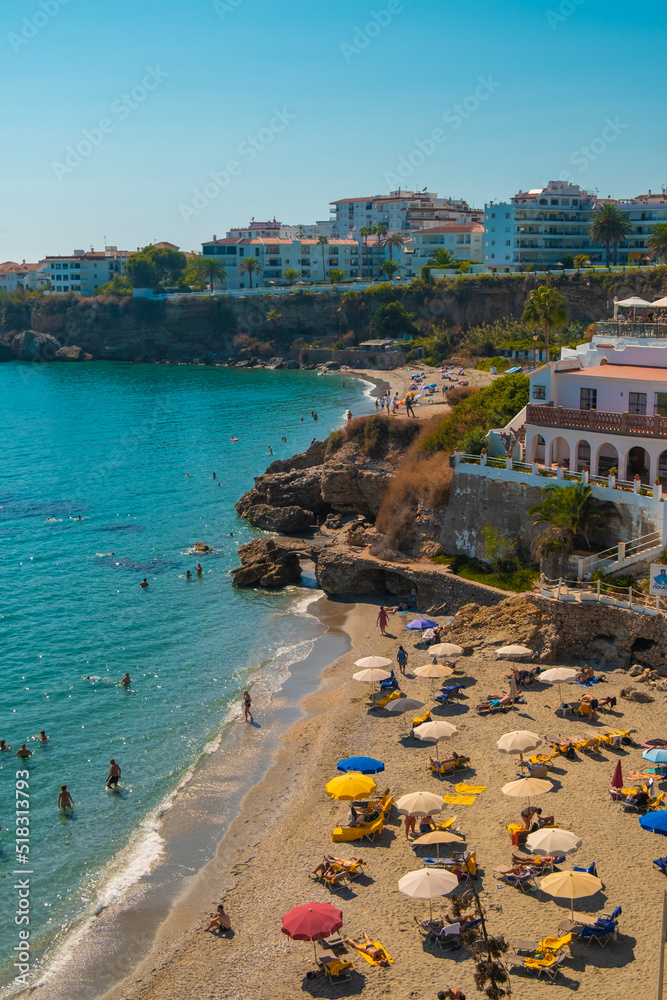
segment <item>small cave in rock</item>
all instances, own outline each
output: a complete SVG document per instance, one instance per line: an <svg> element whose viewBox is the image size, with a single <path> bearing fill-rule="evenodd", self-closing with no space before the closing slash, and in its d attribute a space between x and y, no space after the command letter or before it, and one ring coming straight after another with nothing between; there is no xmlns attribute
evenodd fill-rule
<svg viewBox="0 0 667 1000"><path fill-rule="evenodd" d="M644 652L656 646L656 641L652 639L638 637L640 638L635 639L631 647L630 652L631 656Z"/></svg>

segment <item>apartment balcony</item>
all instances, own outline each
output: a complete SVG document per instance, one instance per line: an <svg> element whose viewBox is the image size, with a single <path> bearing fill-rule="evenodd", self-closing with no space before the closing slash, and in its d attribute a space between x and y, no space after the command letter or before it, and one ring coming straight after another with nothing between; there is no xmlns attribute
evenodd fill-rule
<svg viewBox="0 0 667 1000"><path fill-rule="evenodd" d="M605 336L654 338L667 339L667 320L662 323L649 323L638 321L609 321L596 323L596 334Z"/></svg>
<svg viewBox="0 0 667 1000"><path fill-rule="evenodd" d="M526 423L535 425L586 430L594 430L607 434L615 434L645 438L667 438L667 418L659 415L645 415L609 412L594 410L583 410L550 405L527 404Z"/></svg>

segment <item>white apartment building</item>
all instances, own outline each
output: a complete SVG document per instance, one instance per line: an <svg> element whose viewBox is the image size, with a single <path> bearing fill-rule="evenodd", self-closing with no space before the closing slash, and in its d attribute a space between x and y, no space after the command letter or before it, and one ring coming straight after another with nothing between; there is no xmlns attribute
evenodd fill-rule
<svg viewBox="0 0 667 1000"><path fill-rule="evenodd" d="M364 261L373 259L373 252L377 255L378 251L371 248L364 249L356 240L331 238L322 248L315 237L307 238L284 239L277 237L269 239L228 236L222 239L214 240L202 244L202 256L218 258L225 268L227 275L224 285L230 289L250 288L250 276L239 269L241 262L249 256L255 257L262 270L254 273L252 277L252 287L259 287L271 282L284 283L283 272L291 268L299 273L303 281L322 281L328 279L330 271L334 269L343 270L349 278L363 277Z"/></svg>
<svg viewBox="0 0 667 1000"><path fill-rule="evenodd" d="M358 239L360 227L372 227L378 224L385 225L390 233L405 233L438 225L447 221L462 223L483 221L482 211L472 209L463 199L439 198L435 192L417 192L397 190L387 196L379 195L368 197L340 199L331 203L333 234L340 236L354 236Z"/></svg>
<svg viewBox="0 0 667 1000"><path fill-rule="evenodd" d="M11 292L19 290L32 291L44 289L50 279L50 269L45 262L28 263L24 260L21 264L10 261L0 264L0 289L7 292Z"/></svg>
<svg viewBox="0 0 667 1000"><path fill-rule="evenodd" d="M525 414L525 461L551 465L557 462L575 472L581 472L586 465L593 476L607 476L614 468L618 479L632 481L637 474L645 484L657 479L667 484L667 340L627 336L611 337L596 334L590 344L579 345L576 350L562 349L560 361L542 366L530 375L530 401Z"/></svg>
<svg viewBox="0 0 667 1000"><path fill-rule="evenodd" d="M484 262L490 269L500 272L515 272L531 264L543 267L552 267L560 262L564 254L586 254L593 264L603 262L604 248L591 243L588 233L588 228L598 204L596 196L575 185L560 181L550 181L546 187L518 193L508 202L486 204L484 220Z"/></svg>
<svg viewBox="0 0 667 1000"><path fill-rule="evenodd" d="M620 211L626 214L633 227L633 231L628 240L618 246L618 263L633 265L648 255L646 241L655 225L667 223L667 186L659 193L654 193L650 190L645 194L631 199L618 201L617 206Z"/></svg>
<svg viewBox="0 0 667 1000"><path fill-rule="evenodd" d="M484 226L478 223L467 223L461 224L451 223L411 233L404 249L404 262L407 267L406 276L417 276L424 265L441 249L449 250L458 261L482 261L484 253Z"/></svg>
<svg viewBox="0 0 667 1000"><path fill-rule="evenodd" d="M93 296L100 286L112 280L115 274L122 274L125 261L129 255L127 251L120 251L114 246L109 246L103 251L92 251L75 250L71 256L47 255L42 262L46 265L52 293L63 294L71 292L85 296Z"/></svg>

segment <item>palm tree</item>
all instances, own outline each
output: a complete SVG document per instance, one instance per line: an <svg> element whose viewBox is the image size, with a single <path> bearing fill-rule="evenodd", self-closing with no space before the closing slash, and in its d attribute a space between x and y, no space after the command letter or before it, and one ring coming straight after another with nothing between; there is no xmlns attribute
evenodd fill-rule
<svg viewBox="0 0 667 1000"><path fill-rule="evenodd" d="M292 268L287 268L282 272L283 279L287 282L289 286L293 286L297 280L301 277L301 272L296 270Z"/></svg>
<svg viewBox="0 0 667 1000"><path fill-rule="evenodd" d="M568 318L568 312L565 298L555 289L545 285L533 290L525 304L522 321L534 325L544 325L545 350L547 362L549 361L549 329L566 325Z"/></svg>
<svg viewBox="0 0 667 1000"><path fill-rule="evenodd" d="M359 230L359 234L362 238L364 243L364 247L368 245L368 237L372 234L373 230L369 227L365 226L361 226Z"/></svg>
<svg viewBox="0 0 667 1000"><path fill-rule="evenodd" d="M460 262L450 250L442 248L437 251L433 257L428 260L426 266L440 268L450 268L458 266Z"/></svg>
<svg viewBox="0 0 667 1000"><path fill-rule="evenodd" d="M382 242L382 246L389 249L390 260L393 260L393 247L402 247L405 241L399 234L395 233L390 236L387 236Z"/></svg>
<svg viewBox="0 0 667 1000"><path fill-rule="evenodd" d="M282 314L273 307L267 314L266 319L273 329L275 331L277 324L280 319Z"/></svg>
<svg viewBox="0 0 667 1000"><path fill-rule="evenodd" d="M650 256L658 260L667 261L667 223L660 223L653 227L651 233L646 242L646 246L650 254Z"/></svg>
<svg viewBox="0 0 667 1000"><path fill-rule="evenodd" d="M259 261L254 257L247 257L240 262L238 270L239 274L247 274L249 277L250 284L249 286L251 290L253 286L252 281L253 273L259 273L263 271L263 269Z"/></svg>
<svg viewBox="0 0 667 1000"><path fill-rule="evenodd" d="M332 268L329 273L329 278L332 284L342 283L347 277L347 273L345 270L338 268Z"/></svg>
<svg viewBox="0 0 667 1000"><path fill-rule="evenodd" d="M392 259L390 259L383 262L380 266L380 270L386 274L390 283L398 271L404 268Z"/></svg>
<svg viewBox="0 0 667 1000"><path fill-rule="evenodd" d="M227 274L226 270L220 261L213 258L202 258L201 272L207 279L209 283L209 289L211 296L213 293L213 288L216 280L221 282L226 278Z"/></svg>
<svg viewBox="0 0 667 1000"><path fill-rule="evenodd" d="M325 246L327 246L329 242L328 236L322 235L318 235L317 240L317 244L321 246L323 269L323 280L326 280L326 273L325 250Z"/></svg>
<svg viewBox="0 0 667 1000"><path fill-rule="evenodd" d="M610 245L614 244L614 264L617 260L618 244L627 238L632 231L632 226L626 215L619 211L615 204L609 203L602 206L595 214L588 228L589 236L594 243L603 243L606 248L606 266L610 267Z"/></svg>
<svg viewBox="0 0 667 1000"><path fill-rule="evenodd" d="M382 224L378 224L373 227L374 231L378 238L378 245L380 245L386 236L388 231L387 225Z"/></svg>
<svg viewBox="0 0 667 1000"><path fill-rule="evenodd" d="M541 558L550 554L555 556L561 568L577 542L590 546L589 531L607 524L609 520L618 516L618 510L615 504L609 501L600 501L593 496L591 486L579 481L571 486L546 488L542 490L543 502L529 508L528 513L533 519L533 525L542 527L533 544L534 549Z"/></svg>

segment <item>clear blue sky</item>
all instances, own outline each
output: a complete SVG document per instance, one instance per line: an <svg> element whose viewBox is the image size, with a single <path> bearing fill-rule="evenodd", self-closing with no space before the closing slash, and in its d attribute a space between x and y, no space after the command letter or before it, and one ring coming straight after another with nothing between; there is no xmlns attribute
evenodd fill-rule
<svg viewBox="0 0 667 1000"><path fill-rule="evenodd" d="M633 7L615 0L388 0L339 0L334 5L318 0L114 0L2 0L0 20L3 140L0 260L23 260L110 243L126 249L166 239L188 250L253 216L303 224L328 217L330 200L389 191L391 175L417 151L403 185L464 197L477 207L569 173L574 181L606 195L631 196L667 184L664 63L667 30L664 2L649 0ZM193 205L194 193L231 162L235 165L223 191L212 182L206 195ZM66 149L81 143L80 163ZM441 142L423 146L435 128ZM247 139L262 135L254 151ZM469 110L457 118L456 104Z"/></svg>

